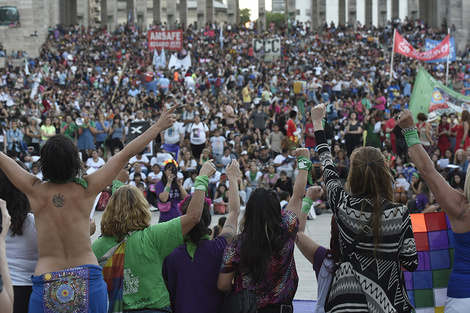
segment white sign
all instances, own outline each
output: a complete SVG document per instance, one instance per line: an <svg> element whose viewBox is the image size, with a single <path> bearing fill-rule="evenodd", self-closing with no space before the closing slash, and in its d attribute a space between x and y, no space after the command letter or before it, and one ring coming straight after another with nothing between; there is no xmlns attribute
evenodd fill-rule
<svg viewBox="0 0 470 313"><path fill-rule="evenodd" d="M281 53L281 39L277 38L273 38L269 39L253 39L253 49L255 54L259 54L264 55L264 60L266 61L270 61L275 57L280 57Z"/></svg>

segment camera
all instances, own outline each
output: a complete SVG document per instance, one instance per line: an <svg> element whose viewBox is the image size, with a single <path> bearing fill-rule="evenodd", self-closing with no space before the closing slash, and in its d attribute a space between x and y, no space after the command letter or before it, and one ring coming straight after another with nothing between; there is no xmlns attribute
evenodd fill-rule
<svg viewBox="0 0 470 313"><path fill-rule="evenodd" d="M172 167L171 169L171 173L176 176L177 176L178 171L177 167Z"/></svg>

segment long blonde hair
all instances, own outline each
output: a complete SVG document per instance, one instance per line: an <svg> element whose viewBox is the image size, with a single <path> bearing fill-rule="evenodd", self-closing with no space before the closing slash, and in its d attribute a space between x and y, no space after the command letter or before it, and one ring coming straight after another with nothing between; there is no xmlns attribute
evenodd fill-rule
<svg viewBox="0 0 470 313"><path fill-rule="evenodd" d="M353 196L358 196L371 201L373 208L373 224L374 250L377 252L381 227L381 217L382 213L381 206L382 200L393 202L392 176L386 164L385 158L379 149L371 147L364 147L354 150L351 156L351 166L347 181L347 185L350 189ZM363 201L363 209L367 202Z"/></svg>
<svg viewBox="0 0 470 313"><path fill-rule="evenodd" d="M110 199L102 216L101 225L101 231L104 236L114 236L119 241L123 240L126 235L132 231L142 230L150 226L151 216L149 209L149 204L140 190L133 186L125 185L116 190Z"/></svg>

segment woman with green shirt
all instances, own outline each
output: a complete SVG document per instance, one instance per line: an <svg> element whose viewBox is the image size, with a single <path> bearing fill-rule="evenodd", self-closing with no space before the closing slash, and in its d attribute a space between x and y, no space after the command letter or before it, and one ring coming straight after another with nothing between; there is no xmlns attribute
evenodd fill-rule
<svg viewBox="0 0 470 313"><path fill-rule="evenodd" d="M54 126L52 125L52 121L50 117L46 117L44 123L41 127L40 129L41 131L41 147L48 139L56 134L56 130Z"/></svg>
<svg viewBox="0 0 470 313"><path fill-rule="evenodd" d="M195 182L195 192L190 203L186 214L168 222L150 225L151 217L148 203L141 191L135 187L126 185L121 187L112 195L102 216L101 229L103 236L99 238L93 243L92 248L98 260L113 247L127 237L127 243L125 247L123 282L123 311L138 310L152 310L152 312L171 312L170 305L170 298L162 274L163 260L177 247L183 244L183 238L200 221L209 180L207 179L215 173L215 167L211 161L207 161L202 167L200 173Z"/></svg>

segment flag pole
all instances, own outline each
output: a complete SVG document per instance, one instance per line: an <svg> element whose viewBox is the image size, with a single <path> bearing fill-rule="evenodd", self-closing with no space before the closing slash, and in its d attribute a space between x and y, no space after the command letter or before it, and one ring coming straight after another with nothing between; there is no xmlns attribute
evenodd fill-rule
<svg viewBox="0 0 470 313"><path fill-rule="evenodd" d="M389 84L391 87L393 75L393 66L394 52L395 42L395 38L397 30L395 29L393 37L392 53L391 60L390 73Z"/></svg>
<svg viewBox="0 0 470 313"><path fill-rule="evenodd" d="M450 44L449 45L449 52L447 56L446 69L446 86L448 86L449 67L450 59ZM450 28L448 28L448 36L450 33ZM450 42L450 38L449 37L449 42Z"/></svg>

